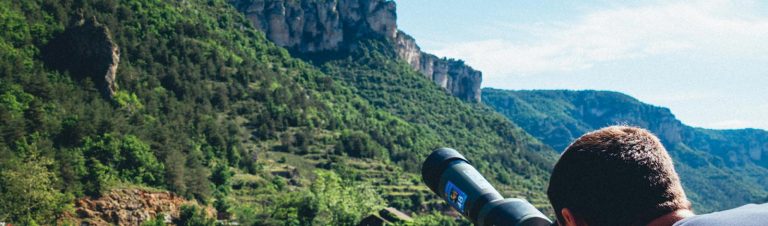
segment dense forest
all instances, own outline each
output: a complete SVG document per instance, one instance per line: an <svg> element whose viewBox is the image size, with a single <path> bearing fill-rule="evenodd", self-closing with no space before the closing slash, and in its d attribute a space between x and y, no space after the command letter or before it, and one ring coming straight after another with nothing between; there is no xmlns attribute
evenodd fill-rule
<svg viewBox="0 0 768 226"><path fill-rule="evenodd" d="M375 39L361 40L360 48L332 59L310 63L291 57L287 50L273 45L225 0L148 1L36 0L32 1L0 1L0 191L0 221L27 224L69 224L75 198L98 197L111 190L124 187L167 190L199 203L184 207L174 223L181 225L209 225L217 223L203 209L213 207L220 217L247 225L354 225L365 216L389 205L412 214L415 224L467 224L439 213L446 208L422 184L417 174L422 160L435 147L450 146L461 150L509 196L525 197L541 208L547 205L543 192L555 152L488 107L461 102L396 58L391 42ZM164 224L159 218L145 224Z"/></svg>

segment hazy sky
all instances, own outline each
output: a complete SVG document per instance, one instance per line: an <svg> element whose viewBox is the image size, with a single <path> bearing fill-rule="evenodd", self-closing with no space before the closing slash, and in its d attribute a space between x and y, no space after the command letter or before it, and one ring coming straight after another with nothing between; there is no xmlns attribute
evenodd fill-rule
<svg viewBox="0 0 768 226"><path fill-rule="evenodd" d="M768 129L768 18L768 3L757 1L629 1L619 3L608 1L555 1L539 0L523 1L501 0L488 1L470 0L398 0L398 24L400 29L413 36L423 50L437 55L461 59L483 72L483 86L510 89L588 89L621 91L647 103L670 108L679 119L688 125L710 128L742 128L747 127Z"/></svg>

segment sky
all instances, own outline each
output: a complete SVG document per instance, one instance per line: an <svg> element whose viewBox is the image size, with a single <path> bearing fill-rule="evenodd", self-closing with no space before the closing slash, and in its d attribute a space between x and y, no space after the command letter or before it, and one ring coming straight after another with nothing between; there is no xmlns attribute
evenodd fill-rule
<svg viewBox="0 0 768 226"><path fill-rule="evenodd" d="M569 1L534 0L529 1L507 0L397 0L398 28L414 37L423 51L446 57L461 59L474 68L483 72L483 86L506 89L536 89L609 90L623 92L649 104L668 108L684 123L692 126L717 129L748 128L768 129L768 17L768 2L750 1L691 0L687 1Z"/></svg>

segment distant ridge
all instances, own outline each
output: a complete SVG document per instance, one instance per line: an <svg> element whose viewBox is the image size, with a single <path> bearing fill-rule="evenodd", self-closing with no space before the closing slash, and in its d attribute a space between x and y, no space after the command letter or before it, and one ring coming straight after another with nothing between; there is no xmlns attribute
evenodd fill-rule
<svg viewBox="0 0 768 226"><path fill-rule="evenodd" d="M589 131L610 125L623 124L638 126L649 129L659 137L670 152L681 175L685 187L697 210L702 211L710 211L734 207L752 202L763 202L768 195L768 131L755 129L717 130L691 127L682 123L666 108L649 105L623 93L604 91L534 90L514 91L484 88L483 102L487 104L517 123L527 131L560 152L577 137Z"/></svg>

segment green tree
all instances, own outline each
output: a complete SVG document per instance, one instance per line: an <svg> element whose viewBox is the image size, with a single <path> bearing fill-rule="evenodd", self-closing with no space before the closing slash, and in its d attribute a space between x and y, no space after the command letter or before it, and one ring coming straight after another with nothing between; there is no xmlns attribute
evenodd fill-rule
<svg viewBox="0 0 768 226"><path fill-rule="evenodd" d="M215 219L209 218L206 214L204 209L199 207L196 205L185 205L181 207L178 219L174 221L175 224L181 226L212 226L216 225Z"/></svg>
<svg viewBox="0 0 768 226"><path fill-rule="evenodd" d="M231 192L231 188L229 180L235 174L230 170L228 165L221 163L217 163L213 168L211 175L211 180L216 188L214 195L215 200L214 205L215 209L221 214L228 215L232 205L231 206L232 201L228 199L227 195Z"/></svg>
<svg viewBox="0 0 768 226"><path fill-rule="evenodd" d="M155 218L144 222L142 222L141 226L166 226L165 219L165 215L163 214L157 214Z"/></svg>
<svg viewBox="0 0 768 226"><path fill-rule="evenodd" d="M204 158L199 146L192 148L187 155L186 168L184 177L187 190L187 194L204 203L208 202L212 192L211 189L212 185L209 179L210 173L210 169L205 166L204 162Z"/></svg>
<svg viewBox="0 0 768 226"><path fill-rule="evenodd" d="M229 179L234 175L232 171L230 170L228 165L221 163L217 163L213 168L211 176L211 182L213 182L217 187L220 186L224 186L228 185Z"/></svg>
<svg viewBox="0 0 768 226"><path fill-rule="evenodd" d="M19 222L23 224L47 223L52 223L55 215L60 214L64 209L68 200L66 196L55 189L57 181L56 174L48 170L53 166L53 160L49 158L45 157L36 152L28 153L16 160L12 155L3 155L5 158L0 165L3 170L0 173L0 211L0 221L5 222Z"/></svg>
<svg viewBox="0 0 768 226"><path fill-rule="evenodd" d="M154 154L150 149L148 145L135 136L131 135L121 136L107 133L101 136L91 137L86 138L83 145L79 150L84 154L88 171L84 177L84 184L88 185L88 194L97 195L106 187L105 185L116 180L121 180L136 183L141 183L151 185L161 185L164 180L164 165L158 161Z"/></svg>
<svg viewBox="0 0 768 226"><path fill-rule="evenodd" d="M335 173L328 171L319 170L314 172L317 176L314 182L310 187L311 196L310 201L319 203L317 208L312 204L301 208L305 212L314 212L316 216L313 221L316 225L355 225L366 215L374 212L386 207L386 203L378 192L368 185L364 184L356 184L349 181L344 181Z"/></svg>
<svg viewBox="0 0 768 226"><path fill-rule="evenodd" d="M164 165L158 161L154 153L150 150L148 145L135 136L129 135L122 138L121 155L125 158L118 165L118 169L122 171L122 175L128 178L132 181L154 185L160 185L163 181Z"/></svg>
<svg viewBox="0 0 768 226"><path fill-rule="evenodd" d="M171 190L179 194L186 194L187 190L187 185L185 181L186 171L185 163L186 161L186 157L180 150L176 149L172 149L167 155L165 161L165 165L167 166L167 170L165 176L167 180L166 182Z"/></svg>
<svg viewBox="0 0 768 226"><path fill-rule="evenodd" d="M384 151L378 143L374 142L368 134L359 131L355 131L345 130L339 138L339 142L336 146L337 151L348 154L349 156L356 157L369 158L382 157Z"/></svg>

